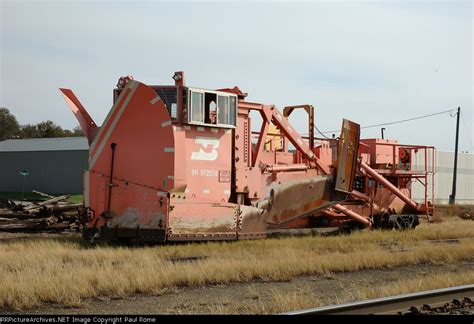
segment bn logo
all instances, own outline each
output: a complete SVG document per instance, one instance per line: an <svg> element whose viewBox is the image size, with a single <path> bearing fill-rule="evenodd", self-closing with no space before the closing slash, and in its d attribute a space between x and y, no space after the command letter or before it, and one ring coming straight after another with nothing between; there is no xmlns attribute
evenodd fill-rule
<svg viewBox="0 0 474 324"><path fill-rule="evenodd" d="M191 160L198 160L213 161L217 159L218 153L217 149L220 143L218 139L210 137L203 137L197 136L195 140L195 144L200 145L199 152L192 152Z"/></svg>

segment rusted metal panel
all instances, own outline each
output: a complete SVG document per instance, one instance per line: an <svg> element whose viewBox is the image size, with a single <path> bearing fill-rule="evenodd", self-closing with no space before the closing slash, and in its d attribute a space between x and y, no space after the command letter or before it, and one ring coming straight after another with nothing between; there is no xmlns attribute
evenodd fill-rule
<svg viewBox="0 0 474 324"><path fill-rule="evenodd" d="M177 240L182 241L194 239L221 240L231 240L239 238L260 238L265 236L266 230L266 219L265 211L259 208L228 203L187 202L183 195L181 198L172 199L170 208L168 234L168 240Z"/></svg>
<svg viewBox="0 0 474 324"><path fill-rule="evenodd" d="M205 201L191 202L184 195L180 197L171 198L170 205L168 232L168 240L181 240L195 238L202 238L206 237L210 240L229 239L237 239L237 232L239 209L237 204L204 202Z"/></svg>
<svg viewBox="0 0 474 324"><path fill-rule="evenodd" d="M265 236L267 226L265 209L258 208L250 206L240 205L239 208L238 228L238 232L239 238L248 238L253 237L257 238Z"/></svg>
<svg viewBox="0 0 474 324"><path fill-rule="evenodd" d="M305 216L310 213L323 209L334 203L331 199L333 180L333 176L315 176L313 177L303 177L300 179L295 179L279 183L277 182L271 185L267 189L267 196L262 202L258 204L258 207L266 210L267 223L272 224L280 224Z"/></svg>
<svg viewBox="0 0 474 324"><path fill-rule="evenodd" d="M167 193L150 188L145 187L131 183L127 183L119 180L114 180L115 186L112 198L110 216L107 220L107 227L153 229L166 229L168 209L168 202Z"/></svg>
<svg viewBox="0 0 474 324"><path fill-rule="evenodd" d="M360 133L360 125L345 119L344 119L342 125L341 135L339 140L338 151L337 172L335 185L335 189L347 193L352 191L355 174L357 170L357 157Z"/></svg>
<svg viewBox="0 0 474 324"><path fill-rule="evenodd" d="M402 212L406 205L406 203L386 188L378 188L375 194L373 201L374 208L376 212L380 213L385 212L383 213L397 214ZM400 192L406 196L409 196L410 193L408 189L400 189Z"/></svg>

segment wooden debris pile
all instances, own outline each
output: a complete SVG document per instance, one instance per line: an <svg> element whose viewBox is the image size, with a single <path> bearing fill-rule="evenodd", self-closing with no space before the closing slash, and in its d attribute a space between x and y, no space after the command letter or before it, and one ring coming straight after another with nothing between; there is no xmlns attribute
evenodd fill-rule
<svg viewBox="0 0 474 324"><path fill-rule="evenodd" d="M39 202L20 203L5 199L0 199L0 231L17 232L37 232L48 231L57 232L70 231L81 232L83 225L82 217L83 213L83 203L71 203L66 195L56 197L38 192L36 192L48 198L47 200Z"/></svg>
<svg viewBox="0 0 474 324"><path fill-rule="evenodd" d="M460 214L459 213L459 217L463 219L472 220L474 220L474 213L465 212Z"/></svg>
<svg viewBox="0 0 474 324"><path fill-rule="evenodd" d="M469 220L473 220L474 222L474 209L472 205L461 205L457 206L457 212L458 216L462 219Z"/></svg>

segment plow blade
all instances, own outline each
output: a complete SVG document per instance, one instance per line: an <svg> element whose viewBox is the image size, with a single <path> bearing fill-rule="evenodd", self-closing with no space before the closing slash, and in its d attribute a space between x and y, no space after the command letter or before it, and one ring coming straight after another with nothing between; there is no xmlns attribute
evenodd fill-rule
<svg viewBox="0 0 474 324"><path fill-rule="evenodd" d="M338 146L337 172L335 182L335 190L344 193L349 193L352 191L357 165L357 158L360 134L360 125L345 119L343 121L340 138Z"/></svg>
<svg viewBox="0 0 474 324"><path fill-rule="evenodd" d="M168 240L173 241L206 240L235 240L237 236L238 216L239 214L238 205L227 203L207 203L203 201L188 202L180 198L170 200L173 208L169 215Z"/></svg>
<svg viewBox="0 0 474 324"><path fill-rule="evenodd" d="M100 229L103 235L112 238L137 238L160 241L164 241L168 219L169 201L168 194L174 185L174 139L170 116L163 102L153 89L137 81L130 81L124 88L99 131L95 134L89 153L89 169L85 176L84 199L88 205L90 216L87 226L89 232L94 233ZM78 113L87 122L88 116L70 91L62 89L63 94L78 108Z"/></svg>

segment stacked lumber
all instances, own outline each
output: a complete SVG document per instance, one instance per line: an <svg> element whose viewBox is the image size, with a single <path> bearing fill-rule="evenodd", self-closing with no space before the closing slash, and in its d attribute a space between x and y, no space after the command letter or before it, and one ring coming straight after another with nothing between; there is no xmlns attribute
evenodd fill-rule
<svg viewBox="0 0 474 324"><path fill-rule="evenodd" d="M17 232L32 232L53 231L57 232L70 231L81 231L83 223L81 215L83 215L83 203L71 203L66 195L56 197L37 192L49 199L39 202L17 203L13 201L5 199L0 199L0 231Z"/></svg>

